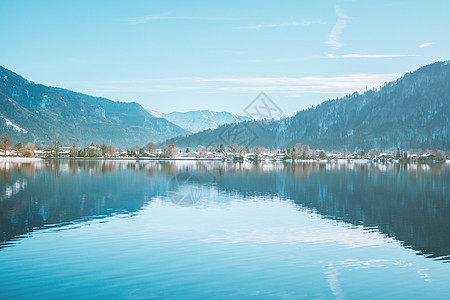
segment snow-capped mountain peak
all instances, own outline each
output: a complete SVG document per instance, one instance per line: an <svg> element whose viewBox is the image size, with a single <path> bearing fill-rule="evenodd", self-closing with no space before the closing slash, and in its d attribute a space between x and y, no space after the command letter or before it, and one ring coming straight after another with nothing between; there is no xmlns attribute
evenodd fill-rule
<svg viewBox="0 0 450 300"><path fill-rule="evenodd" d="M224 124L233 123L250 120L250 118L243 116L238 116L234 114L227 112L219 112L208 110L197 110L199 111L178 112L174 112L166 114L162 113L162 117L173 123L193 133L209 129L214 129Z"/></svg>
<svg viewBox="0 0 450 300"><path fill-rule="evenodd" d="M157 118L161 118L164 116L162 116L163 114L157 111L152 110L150 109L146 109L151 115Z"/></svg>

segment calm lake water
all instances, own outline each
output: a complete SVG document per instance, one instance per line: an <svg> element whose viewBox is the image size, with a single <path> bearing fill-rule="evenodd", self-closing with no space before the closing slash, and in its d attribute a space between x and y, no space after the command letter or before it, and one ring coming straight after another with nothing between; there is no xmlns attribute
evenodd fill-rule
<svg viewBox="0 0 450 300"><path fill-rule="evenodd" d="M68 160L46 160L26 163L0 161L0 299L7 299L154 298L187 299L209 298L328 299L394 298L439 299L450 297L450 171L450 164L389 164L361 162L236 164L217 162L156 162Z"/></svg>

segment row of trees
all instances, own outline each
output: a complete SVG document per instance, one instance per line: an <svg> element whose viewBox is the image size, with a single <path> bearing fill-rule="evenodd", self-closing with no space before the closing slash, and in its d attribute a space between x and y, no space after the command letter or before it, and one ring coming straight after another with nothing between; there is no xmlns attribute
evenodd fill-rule
<svg viewBox="0 0 450 300"><path fill-rule="evenodd" d="M35 145L31 143L27 143L26 145L21 144L23 143L18 143L14 145L11 144L11 141L9 136L7 133L3 133L0 137L0 148L5 155L7 151L9 151L14 150L22 155L22 156L27 157L34 157Z"/></svg>
<svg viewBox="0 0 450 300"><path fill-rule="evenodd" d="M122 150L121 148L116 148L111 145L101 144L101 145L92 143L86 147L79 147L74 143L71 147L68 154L69 157L96 157L100 156L109 157L113 157L122 154L126 154L126 156L142 156L150 154L154 154L156 156L167 158L176 157L178 153L178 149L174 144L167 145L163 145L161 152L157 153L157 145L151 142L141 148L139 144L126 150ZM35 150L43 150L52 153L56 156L60 156L62 144L60 141L56 140L51 145L36 146L32 143L28 143L25 145L18 143L14 145L11 144L11 140L8 134L6 132L0 136L0 149L3 154L13 150L25 157L35 157Z"/></svg>
<svg viewBox="0 0 450 300"><path fill-rule="evenodd" d="M318 158L322 159L326 159L328 153L323 150L312 150L309 145L301 143L297 143L294 147L282 149L274 149L262 147L255 147L251 148L247 146L243 147L235 144L231 144L226 147L222 144L218 147L210 146L206 147L199 145L197 148L198 157L204 157L208 151L214 153L220 152L223 153L228 152L243 155L241 154L253 153L259 156L265 153L283 153L287 156L295 160L302 159L314 159ZM438 149L430 150L432 149L425 150L419 149L416 151L413 150L403 151L396 147L392 147L389 151L383 151L379 148L375 148L368 151L360 150L356 152L356 156L364 158L374 158L381 154L386 152L396 159L408 159L408 153L413 153L419 156L423 154L431 154L440 160L450 159L450 151L445 152ZM340 154L344 159L355 153L349 153L344 146L341 152L332 152L336 154ZM188 147L185 152L191 152Z"/></svg>
<svg viewBox="0 0 450 300"><path fill-rule="evenodd" d="M163 158L169 158L176 157L178 154L178 148L173 144L167 145L163 145L161 151L157 151L157 147L155 143L149 142L149 143L144 146L145 147L139 147L141 146L137 145L126 150L126 156L145 156L152 155ZM122 151L119 147L119 150L115 152L120 154L125 152L125 151Z"/></svg>
<svg viewBox="0 0 450 300"><path fill-rule="evenodd" d="M181 152L176 145L172 144L162 146L161 151L157 151L157 144L150 142L143 147L137 145L126 150L118 149L111 145L104 144L100 145L92 143L86 147L80 148L74 143L69 152L69 157L96 157L100 156L107 157L112 157L120 155L125 155L130 157L139 156L146 156L150 155L162 158L171 158L175 157ZM259 156L265 153L284 153L286 156L296 160L301 159L313 159L317 158L326 159L326 152L323 150L312 150L309 145L301 143L297 143L294 147L282 149L274 149L262 147L256 147L242 146L235 144L230 144L226 146L222 143L219 147L209 146L206 147L201 145L196 147L196 157L204 157L209 153L224 153L228 152L240 155L249 153L253 153ZM57 157L63 144L59 141L54 141L51 145L37 146L31 143L24 145L20 143L12 145L10 137L7 133L3 133L0 137L0 149L5 155L7 151L13 150L25 157L33 157L35 150L44 150L55 153ZM408 150L408 152L395 147L390 149L390 154L396 159L408 159L408 153L415 153L419 156L423 154L432 154L438 159L450 159L450 151L445 152L437 149L433 150L424 150L420 149L416 151ZM374 158L383 152L380 148L374 148L367 152L361 150L356 153L360 157L369 157ZM343 147L341 154L345 159L349 154L345 147ZM192 152L191 148L187 148L183 151L187 154Z"/></svg>

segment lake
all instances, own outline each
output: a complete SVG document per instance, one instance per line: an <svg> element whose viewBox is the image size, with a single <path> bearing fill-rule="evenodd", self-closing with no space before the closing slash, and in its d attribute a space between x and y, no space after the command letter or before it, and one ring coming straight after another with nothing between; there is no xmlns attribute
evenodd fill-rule
<svg viewBox="0 0 450 300"><path fill-rule="evenodd" d="M408 298L425 299L450 297L450 196L449 192L450 163L425 164L369 163L364 161L239 164L217 162L70 160L44 160L33 162L0 161L0 299L156 298L181 299L215 298L314 299Z"/></svg>

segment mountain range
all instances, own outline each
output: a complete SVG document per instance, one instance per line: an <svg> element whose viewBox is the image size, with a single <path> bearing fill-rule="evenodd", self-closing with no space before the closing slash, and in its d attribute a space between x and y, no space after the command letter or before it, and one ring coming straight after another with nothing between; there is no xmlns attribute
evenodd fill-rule
<svg viewBox="0 0 450 300"><path fill-rule="evenodd" d="M64 144L76 143L82 145L93 142L111 144L121 147L129 147L138 144L143 145L149 142L159 143L169 138L187 135L208 129L214 129L221 125L243 121L251 119L247 117L237 116L228 112L219 112L207 110L203 110L184 112L160 113L143 107L135 102L119 102L100 97L96 97L56 87L50 87L34 83L7 69L0 66L0 128L9 133L15 142L32 142L38 144L50 144L57 140Z"/></svg>
<svg viewBox="0 0 450 300"><path fill-rule="evenodd" d="M120 102L109 100L105 98L95 97L59 88L44 86L25 79L10 70L0 67L0 128L9 133L14 142L32 142L38 144L50 144L57 140L64 144L70 145L75 142L80 145L85 145L92 142L110 144L120 147L128 147L138 144L143 145L149 142L159 142L172 137L190 134L190 132L162 118L157 118L139 104L134 102Z"/></svg>
<svg viewBox="0 0 450 300"><path fill-rule="evenodd" d="M164 114L146 109L136 102L120 102L75 92L60 88L44 86L25 79L10 70L0 67L0 129L10 134L14 142L32 142L38 144L51 144L56 140L69 145L73 143L84 145L94 142L100 144L111 144L117 147L129 147L137 144L143 145L149 142L175 144L180 147L213 146L236 144L243 146L258 146L278 148L292 147L298 143L304 143L315 149L334 150L346 148L350 150L398 147L402 149L435 148L446 150L450 149L450 61L444 61L424 66L376 89L368 90L362 94L356 92L341 98L326 101L314 107L300 111L291 117L275 120L271 119L255 120L225 112L217 112L205 110Z"/></svg>
<svg viewBox="0 0 450 300"><path fill-rule="evenodd" d="M220 126L226 124L252 120L248 117L235 115L231 113L222 111L222 112L213 111L209 110L198 110L196 111L180 112L162 113L151 111L152 114L156 117L163 118L179 126L184 129L194 133L209 129L215 129Z"/></svg>
<svg viewBox="0 0 450 300"><path fill-rule="evenodd" d="M194 147L198 145L213 146L236 144L243 146L258 146L278 148L292 147L297 143L309 144L313 149L336 150L342 149L355 150L369 150L373 148L389 149L394 146L405 150L423 148L423 149L436 148L446 150L450 149L450 61L432 63L376 89L368 90L362 94L356 92L341 98L326 101L314 107L300 111L291 117L278 120L257 120L219 126L217 129L204 131L184 137L172 138L165 142L175 144L180 147Z"/></svg>

